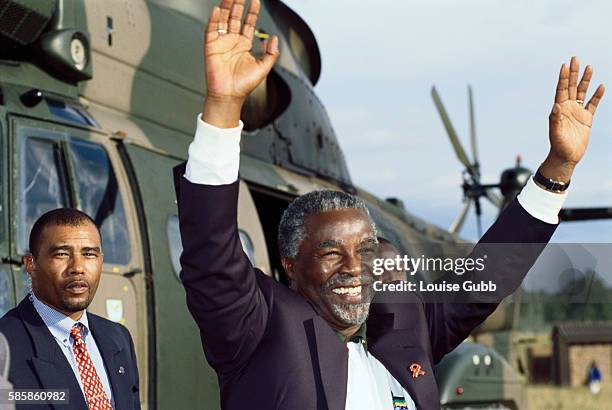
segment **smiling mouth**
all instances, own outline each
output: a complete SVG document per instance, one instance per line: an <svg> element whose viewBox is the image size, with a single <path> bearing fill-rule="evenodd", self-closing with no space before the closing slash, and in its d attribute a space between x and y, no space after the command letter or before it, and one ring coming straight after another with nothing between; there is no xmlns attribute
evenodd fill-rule
<svg viewBox="0 0 612 410"><path fill-rule="evenodd" d="M356 285L346 285L334 287L330 291L339 302L339 303L350 304L358 304L363 303L364 299L368 299L368 290L371 284L365 283L361 283Z"/></svg>
<svg viewBox="0 0 612 410"><path fill-rule="evenodd" d="M334 294L339 295L343 295L356 296L361 294L362 289L362 285L358 285L356 286L350 286L338 287L331 290Z"/></svg>

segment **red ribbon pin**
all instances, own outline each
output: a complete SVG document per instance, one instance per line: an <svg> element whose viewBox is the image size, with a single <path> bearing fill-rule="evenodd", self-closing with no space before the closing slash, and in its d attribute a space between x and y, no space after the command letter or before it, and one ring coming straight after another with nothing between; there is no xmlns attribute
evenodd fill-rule
<svg viewBox="0 0 612 410"><path fill-rule="evenodd" d="M412 363L409 368L412 373L413 378L417 378L422 375L425 375L425 372L421 370L423 368L417 363Z"/></svg>

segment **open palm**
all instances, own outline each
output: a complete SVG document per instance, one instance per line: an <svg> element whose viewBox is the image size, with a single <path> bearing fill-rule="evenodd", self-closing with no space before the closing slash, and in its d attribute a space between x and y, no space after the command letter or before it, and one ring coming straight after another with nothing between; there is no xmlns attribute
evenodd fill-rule
<svg viewBox="0 0 612 410"><path fill-rule="evenodd" d="M553 109L549 119L549 135L551 146L551 153L557 158L566 162L576 164L582 159L587 148L593 119L597 106L605 91L604 86L600 85L587 105L583 106L584 101L592 75L592 68L587 66L581 80L578 85L579 63L577 57L572 57L569 67L565 64L561 67Z"/></svg>
<svg viewBox="0 0 612 410"><path fill-rule="evenodd" d="M241 101L262 82L273 66L279 54L278 47L278 39L274 36L266 45L265 55L260 59L256 58L251 52L256 23L260 8L260 0L252 0L243 24L242 17L245 5L245 0L223 0L219 7L215 7L211 13L207 28L204 50L206 71L207 91L209 97Z"/></svg>

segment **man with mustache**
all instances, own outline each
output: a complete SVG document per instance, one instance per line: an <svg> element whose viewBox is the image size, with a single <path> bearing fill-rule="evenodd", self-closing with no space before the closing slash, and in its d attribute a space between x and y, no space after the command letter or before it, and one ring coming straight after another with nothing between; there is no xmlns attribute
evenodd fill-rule
<svg viewBox="0 0 612 410"><path fill-rule="evenodd" d="M100 233L93 220L87 214L75 209L60 208L43 214L33 225L29 241L30 253L23 257L23 263L31 278L32 292L17 306L0 318L0 330L7 338L11 351L9 379L15 390L27 389L67 390L68 394L54 403L61 409L140 409L138 371L133 343L130 334L124 326L90 313L86 310L94 297L101 277L103 258ZM19 409L23 403L16 402Z"/></svg>
<svg viewBox="0 0 612 410"><path fill-rule="evenodd" d="M297 198L289 206L280 221L278 241L282 265L290 281L290 290L252 266L242 249L237 224L238 175L241 128L240 113L245 99L265 78L280 54L276 36L265 45L265 55L259 60L250 53L260 5L258 0L252 0L242 23L245 0L222 0L209 17L204 48L207 94L187 163L174 169L183 250L181 279L186 291L188 308L199 326L205 357L218 374L222 409L359 409L378 410L439 408L439 397L432 366L460 343L495 309L499 300L489 300L485 303L425 303L415 294L407 294L404 303L372 303L372 260L377 254L377 232L364 201L341 191L315 191ZM503 296L517 287L553 233L573 169L586 150L593 115L604 90L601 85L587 105L582 106L592 71L589 66L578 84L579 64L576 58L562 67L550 123L550 152L534 180L530 180L518 199L510 204L483 237L481 243L527 243L519 252L509 245L505 257L491 258L482 278L497 279L505 283Z"/></svg>

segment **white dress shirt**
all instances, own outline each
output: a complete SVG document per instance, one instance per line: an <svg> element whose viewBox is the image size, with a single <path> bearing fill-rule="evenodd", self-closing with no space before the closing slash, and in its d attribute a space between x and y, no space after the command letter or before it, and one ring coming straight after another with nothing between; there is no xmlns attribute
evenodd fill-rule
<svg viewBox="0 0 612 410"><path fill-rule="evenodd" d="M33 305L52 335L71 366L77 380L83 392L83 396L86 398L75 357L73 351L73 340L70 334L72 327L77 323L81 323L82 327L82 336L89 354L106 393L114 410L115 406L109 381L102 357L88 325L87 311L84 311L80 319L76 321L42 302L31 292L30 297Z"/></svg>
<svg viewBox="0 0 612 410"><path fill-rule="evenodd" d="M185 178L194 184L218 185L231 184L237 180L239 168L240 140L243 124L240 120L238 127L222 129L203 122L198 115L195 137L189 148L189 155L186 167ZM403 397L409 409L414 410L416 406L410 396L384 366L359 343L348 341L347 346L349 352L346 407L347 410L393 410L393 397ZM567 196L567 192L560 194L549 192L541 188L530 178L518 197L519 203L531 216L549 224L558 224L558 216Z"/></svg>
<svg viewBox="0 0 612 410"><path fill-rule="evenodd" d="M368 353L364 345L358 342L352 341L347 343L348 353L348 368L347 391L345 410L394 410L394 398L399 398L404 400L408 410L416 410L415 404L409 394L401 385L373 355Z"/></svg>

